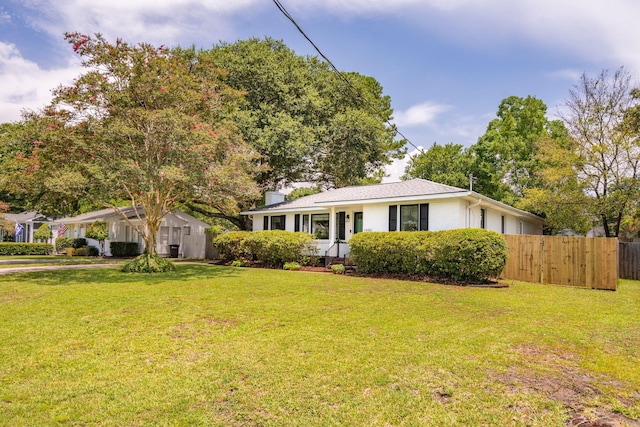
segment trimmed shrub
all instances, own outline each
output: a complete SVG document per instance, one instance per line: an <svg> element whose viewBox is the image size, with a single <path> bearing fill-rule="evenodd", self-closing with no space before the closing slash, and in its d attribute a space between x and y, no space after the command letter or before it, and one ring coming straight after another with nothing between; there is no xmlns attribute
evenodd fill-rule
<svg viewBox="0 0 640 427"><path fill-rule="evenodd" d="M458 230L450 230L439 232L432 255L432 263L433 275L467 281L485 281L491 278L498 278L506 264L508 253L506 241L502 235L496 232L480 229L462 229Z"/></svg>
<svg viewBox="0 0 640 427"><path fill-rule="evenodd" d="M333 274L344 274L345 272L345 266L342 264L335 264L331 266L331 271L332 269Z"/></svg>
<svg viewBox="0 0 640 427"><path fill-rule="evenodd" d="M175 272L175 266L169 261L156 254L151 255L145 253L124 264L121 268L121 272L134 273L154 273Z"/></svg>
<svg viewBox="0 0 640 427"><path fill-rule="evenodd" d="M425 231L419 232L369 232L356 234L348 241L351 249L350 255L354 260L360 272L371 273L416 274L421 258L415 249L424 245L432 239L434 233Z"/></svg>
<svg viewBox="0 0 640 427"><path fill-rule="evenodd" d="M245 261L241 260L235 260L231 262L231 266L234 267L245 267Z"/></svg>
<svg viewBox="0 0 640 427"><path fill-rule="evenodd" d="M98 256L99 254L99 250L93 246L89 245L78 248L74 248L70 247L66 249L68 257L69 256Z"/></svg>
<svg viewBox="0 0 640 427"><path fill-rule="evenodd" d="M233 231L217 235L213 240L213 245L218 251L221 260L228 262L233 260L246 258L248 259L252 258L251 254L245 253L241 247L242 240L252 232L244 231Z"/></svg>
<svg viewBox="0 0 640 427"><path fill-rule="evenodd" d="M49 225L45 223L43 223L34 233L33 237L34 239L47 242L48 240L52 238L52 233L51 229Z"/></svg>
<svg viewBox="0 0 640 427"><path fill-rule="evenodd" d="M313 238L310 234L302 232L293 232L280 230L249 232L241 242L240 247L241 251L252 255L258 260L269 266L278 267L282 267L284 263L293 261L302 262L305 255L315 252L315 246L313 243Z"/></svg>
<svg viewBox="0 0 640 427"><path fill-rule="evenodd" d="M120 242L114 241L109 243L110 248L111 256L116 257L130 257L139 255L138 250L138 242Z"/></svg>
<svg viewBox="0 0 640 427"><path fill-rule="evenodd" d="M354 260L358 271L365 273L389 273L426 276L456 280L482 282L499 276L505 266L508 253L505 238L498 233L481 229L459 229L435 232L375 232L359 233L350 238L351 256Z"/></svg>
<svg viewBox="0 0 640 427"><path fill-rule="evenodd" d="M70 247L73 248L79 248L87 245L86 239L82 238L67 238L61 237L56 239L55 246L58 253Z"/></svg>
<svg viewBox="0 0 640 427"><path fill-rule="evenodd" d="M301 269L301 267L300 263L296 262L287 262L283 264L283 269L286 270L296 271Z"/></svg>
<svg viewBox="0 0 640 427"><path fill-rule="evenodd" d="M0 256L34 255L50 255L53 251L53 245L45 243L24 243L4 242L0 242Z"/></svg>

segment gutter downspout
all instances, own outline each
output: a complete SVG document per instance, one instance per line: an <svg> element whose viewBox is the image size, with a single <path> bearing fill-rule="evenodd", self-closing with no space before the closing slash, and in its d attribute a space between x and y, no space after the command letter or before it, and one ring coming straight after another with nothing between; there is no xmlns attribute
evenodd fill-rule
<svg viewBox="0 0 640 427"><path fill-rule="evenodd" d="M478 198L478 201L472 204L467 207L467 221L466 228L470 228L471 218L471 209L481 204L482 200L481 198Z"/></svg>

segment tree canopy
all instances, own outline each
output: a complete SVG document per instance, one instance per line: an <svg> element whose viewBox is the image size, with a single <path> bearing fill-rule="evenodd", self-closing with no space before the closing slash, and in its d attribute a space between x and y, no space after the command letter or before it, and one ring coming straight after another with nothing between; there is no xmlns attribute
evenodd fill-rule
<svg viewBox="0 0 640 427"><path fill-rule="evenodd" d="M495 119L491 120L485 133L472 148L475 154L477 187L483 194L500 201L514 205L523 195L525 189L535 187L538 181L537 173L542 166L537 156L539 139L555 138L562 134L562 124L558 121L551 121L546 117L547 107L543 101L531 96L525 98L511 96L502 100Z"/></svg>
<svg viewBox="0 0 640 427"><path fill-rule="evenodd" d="M351 72L338 75L329 68L328 64L315 57L298 56L282 42L267 38L262 40L256 38L230 44L223 43L206 52L216 64L228 71L222 80L232 87L245 92L245 103L232 116L241 130L246 141L261 154L261 161L266 167L257 179L262 189L279 189L295 182L306 181L325 187L339 187L358 184L368 178L380 176L379 172L395 157L403 156L404 141L395 141L396 131L388 122L392 114L389 97L384 95L381 86L374 78Z"/></svg>
<svg viewBox="0 0 640 427"><path fill-rule="evenodd" d="M474 173L475 169L474 165L475 161L471 150L465 149L462 145L450 143L443 145L439 145L435 142L429 149L414 156L408 163L403 179L420 178L461 188L468 188L470 183L470 174Z"/></svg>
<svg viewBox="0 0 640 427"><path fill-rule="evenodd" d="M567 148L557 147L561 154L562 161L556 168L550 168L549 175L559 169L573 170L572 179L586 197L583 201L583 216L588 215L598 220L606 237L617 237L626 218L633 213L640 199L640 142L638 130L633 124L640 104L631 85L631 75L622 68L611 74L606 69L594 77L583 74L578 83L570 91L569 97L566 101L563 119L573 143ZM564 204L575 203L581 201L568 193L560 194L560 198L570 198Z"/></svg>
<svg viewBox="0 0 640 427"><path fill-rule="evenodd" d="M235 124L227 118L237 107L242 95L222 81L223 71L216 67L209 55L195 53L190 57L144 43L132 45L121 40L111 43L98 34L93 37L72 32L65 36L83 62L86 72L75 79L73 85L55 88L53 102L41 111L26 113L19 143L29 143L28 155L19 153L12 161L17 171L11 178L16 191L23 187L31 198L33 207L42 212L52 212L65 200L87 200L116 209L122 200L134 207L135 217L144 227L139 229L148 253L154 254L156 236L161 220L180 202L198 199L237 213L239 201L258 197L258 188L254 180L256 154L244 141Z"/></svg>

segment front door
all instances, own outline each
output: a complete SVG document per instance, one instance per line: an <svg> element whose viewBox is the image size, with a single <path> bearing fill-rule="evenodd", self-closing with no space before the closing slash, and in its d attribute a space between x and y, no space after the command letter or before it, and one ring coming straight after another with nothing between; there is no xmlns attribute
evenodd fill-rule
<svg viewBox="0 0 640 427"><path fill-rule="evenodd" d="M358 233L363 231L363 213L361 212L355 212L354 215L354 234Z"/></svg>
<svg viewBox="0 0 640 427"><path fill-rule="evenodd" d="M165 226L161 226L159 230L158 236L157 247L157 253L163 255L169 254L169 227Z"/></svg>
<svg viewBox="0 0 640 427"><path fill-rule="evenodd" d="M346 239L346 213L344 212L339 212L337 213L336 214L336 238L341 241Z"/></svg>

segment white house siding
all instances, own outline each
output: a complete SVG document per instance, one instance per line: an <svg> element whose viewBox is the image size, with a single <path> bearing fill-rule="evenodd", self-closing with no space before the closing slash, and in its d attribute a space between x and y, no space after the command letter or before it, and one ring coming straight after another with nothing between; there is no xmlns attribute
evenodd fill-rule
<svg viewBox="0 0 640 427"><path fill-rule="evenodd" d="M429 204L429 231L437 231L461 228L465 228L465 217L466 203L465 203L459 199L447 199L443 200L428 200L424 202Z"/></svg>
<svg viewBox="0 0 640 427"><path fill-rule="evenodd" d="M363 231L388 231L389 225L389 204L368 204L363 206Z"/></svg>

